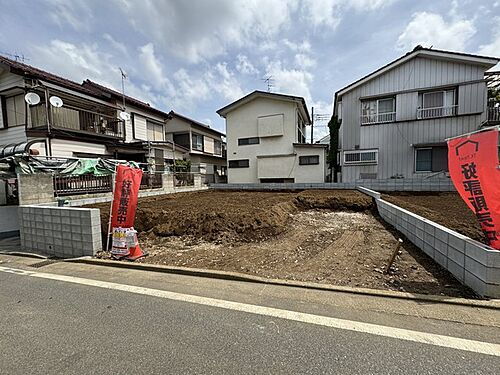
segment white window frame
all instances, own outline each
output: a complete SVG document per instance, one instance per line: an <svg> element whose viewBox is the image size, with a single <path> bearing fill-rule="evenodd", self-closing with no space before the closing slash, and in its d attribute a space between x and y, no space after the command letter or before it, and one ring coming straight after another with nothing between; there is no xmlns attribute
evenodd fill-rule
<svg viewBox="0 0 500 375"><path fill-rule="evenodd" d="M192 134L191 132L191 146L192 150L200 152L203 152L204 150L204 135L197 133L193 132ZM201 149L194 147L193 137L194 139L196 136L197 140L199 136L201 139ZM198 145L198 142L196 142L196 145Z"/></svg>
<svg viewBox="0 0 500 375"><path fill-rule="evenodd" d="M343 165L378 165L378 149L366 149L364 150L352 150L344 151L343 154ZM368 160L362 161L361 158L361 154L365 154L368 153L375 153L375 159L373 160ZM351 154L360 154L360 160L358 161L346 161L346 155L350 155Z"/></svg>
<svg viewBox="0 0 500 375"><path fill-rule="evenodd" d="M390 123L396 121L396 98L393 96L389 96L387 97L383 97L375 99L367 99L361 100L361 116L360 114L361 125L366 125L382 123ZM379 101L390 100L388 99L392 100L394 109L393 112L389 112L379 113ZM363 102L372 102L372 101L376 102L376 110L375 114L371 115L363 115ZM370 118L374 115L375 121Z"/></svg>
<svg viewBox="0 0 500 375"><path fill-rule="evenodd" d="M457 115L458 109L457 99L457 95L458 91L456 88L451 88L447 89L443 89L432 91L423 92L419 93L419 97L421 94L421 104L417 110L417 119L424 119L455 116ZM436 94L437 93L442 93L443 97L443 106L439 107L425 107L425 95ZM453 92L453 104L446 103L447 93L449 92Z"/></svg>

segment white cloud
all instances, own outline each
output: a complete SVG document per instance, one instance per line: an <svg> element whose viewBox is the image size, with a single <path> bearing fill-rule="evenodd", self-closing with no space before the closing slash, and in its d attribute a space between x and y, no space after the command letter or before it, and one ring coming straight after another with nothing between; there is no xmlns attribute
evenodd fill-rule
<svg viewBox="0 0 500 375"><path fill-rule="evenodd" d="M398 39L397 46L399 49L408 50L419 44L427 47L432 46L443 49L462 51L466 49L466 44L476 32L473 22L469 20L455 18L447 23L440 14L421 12L413 14L411 21L400 35Z"/></svg>
<svg viewBox="0 0 500 375"><path fill-rule="evenodd" d="M331 28L335 28L341 22L344 12L352 9L355 11L360 12L373 11L390 5L398 0L303 0L302 11L305 15L307 20L316 26L326 26Z"/></svg>
<svg viewBox="0 0 500 375"><path fill-rule="evenodd" d="M239 82L234 73L228 70L227 63L218 63L215 68L215 74L210 77L213 80L209 84L213 87L216 92L221 94L223 97L229 101L233 101L243 96L243 91L240 86Z"/></svg>
<svg viewBox="0 0 500 375"><path fill-rule="evenodd" d="M300 53L295 55L295 61L296 65L300 67L307 68L314 67L316 64L316 60L306 54L305 54Z"/></svg>
<svg viewBox="0 0 500 375"><path fill-rule="evenodd" d="M158 90L166 89L170 92L173 92L173 88L172 88L169 80L164 73L162 64L158 58L155 54L153 43L149 43L139 48L139 61L142 65L143 71L145 75L145 79L148 81Z"/></svg>
<svg viewBox="0 0 500 375"><path fill-rule="evenodd" d="M257 69L254 66L249 60L247 56L242 54L238 54L237 57L237 62L236 67L237 71L243 74L247 74L254 75L259 73Z"/></svg>
<svg viewBox="0 0 500 375"><path fill-rule="evenodd" d="M178 110L191 110L200 102L206 101L212 98L214 93L221 95L226 101L233 101L244 95L243 91L233 71L229 69L227 63L223 62L219 62L215 66L203 71L199 71L190 74L186 69L181 69L174 73L173 78L174 92L170 98L172 106Z"/></svg>
<svg viewBox="0 0 500 375"><path fill-rule="evenodd" d="M272 91L287 94L299 96L303 96L307 101L311 101L311 97L310 86L313 80L313 76L309 71L298 69L288 69L283 67L281 61L273 61L268 65L266 75L273 77L274 83L273 82L274 87Z"/></svg>
<svg viewBox="0 0 500 375"><path fill-rule="evenodd" d="M103 38L111 44L111 46L123 54L126 55L128 54L127 47L122 43L113 38L110 34L106 33L104 33L103 36Z"/></svg>
<svg viewBox="0 0 500 375"><path fill-rule="evenodd" d="M495 17L494 19L494 23L496 27L493 31L492 36L492 40L490 43L486 44L480 46L478 52L479 54L493 56L499 56L500 54L500 17Z"/></svg>
<svg viewBox="0 0 500 375"><path fill-rule="evenodd" d="M118 67L114 62L111 54L103 52L99 49L97 44L81 44L79 45L56 39L51 41L48 45L36 46L34 55L37 58L32 63L36 66L79 83L86 79L88 79L109 87L121 92L121 76ZM129 78L126 82L126 93L141 100L152 103L157 106L165 102L160 95L155 94L148 86L141 84L136 84L132 74L129 74ZM134 69L130 65L122 64L122 67L130 73L134 73Z"/></svg>
<svg viewBox="0 0 500 375"><path fill-rule="evenodd" d="M74 0L70 1L60 0L45 0L51 8L49 14L52 21L62 28L64 24L68 24L77 31L89 31L91 28L91 20L93 20L93 13L87 1L81 0Z"/></svg>
<svg viewBox="0 0 500 375"><path fill-rule="evenodd" d="M119 7L137 30L154 39L156 44L161 44L161 48L167 49L176 55L191 62L195 62L221 55L231 46L239 47L249 43L256 43L266 40L275 35L290 23L290 14L296 6L298 0L250 0L243 2L239 2L231 0L219 0L207 1L203 0L181 1L172 0L166 1L145 0L140 2L131 0L114 0L119 2Z"/></svg>
<svg viewBox="0 0 500 375"><path fill-rule="evenodd" d="M287 39L283 39L283 44L285 45L291 50L295 52L310 52L311 50L311 45L309 41L305 40L301 42L296 43L291 41Z"/></svg>

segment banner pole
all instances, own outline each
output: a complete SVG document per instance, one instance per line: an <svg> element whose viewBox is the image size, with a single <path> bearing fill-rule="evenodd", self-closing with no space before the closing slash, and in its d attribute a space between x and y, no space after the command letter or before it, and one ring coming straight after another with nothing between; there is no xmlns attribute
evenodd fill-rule
<svg viewBox="0 0 500 375"><path fill-rule="evenodd" d="M474 131L460 135L444 139L447 141L454 139L468 136L478 133L495 129L497 130L500 129L500 126L497 125L495 126L488 127Z"/></svg>
<svg viewBox="0 0 500 375"><path fill-rule="evenodd" d="M115 189L116 175L117 165L115 165L115 167L112 182L113 189L112 190L112 197L110 205L109 215L108 226L107 236L106 245L106 251L108 251L109 253L110 235L111 229L112 217L113 211L112 213L113 207Z"/></svg>

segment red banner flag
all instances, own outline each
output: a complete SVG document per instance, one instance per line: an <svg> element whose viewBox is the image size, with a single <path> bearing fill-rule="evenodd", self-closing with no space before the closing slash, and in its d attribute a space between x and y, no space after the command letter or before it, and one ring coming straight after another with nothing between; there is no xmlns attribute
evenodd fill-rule
<svg viewBox="0 0 500 375"><path fill-rule="evenodd" d="M448 152L449 172L455 187L470 209L474 212L491 247L500 250L500 177L498 153L498 130L489 130L491 131L480 132L454 139L448 140Z"/></svg>
<svg viewBox="0 0 500 375"><path fill-rule="evenodd" d="M116 228L120 227L125 228L130 228L134 226L135 217L138 199L138 194L143 172L139 169L121 165L118 165L116 171L114 194L112 206L111 228Z"/></svg>

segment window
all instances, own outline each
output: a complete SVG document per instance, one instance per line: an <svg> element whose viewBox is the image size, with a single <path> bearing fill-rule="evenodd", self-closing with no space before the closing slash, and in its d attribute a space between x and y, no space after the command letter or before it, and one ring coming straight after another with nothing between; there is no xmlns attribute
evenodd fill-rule
<svg viewBox="0 0 500 375"><path fill-rule="evenodd" d="M203 145L203 136L195 133L192 133L192 148L195 150L202 151L204 150Z"/></svg>
<svg viewBox="0 0 500 375"><path fill-rule="evenodd" d="M217 155L221 155L222 153L222 143L219 141L215 140L214 143L214 154Z"/></svg>
<svg viewBox="0 0 500 375"><path fill-rule="evenodd" d="M249 166L249 159L243 159L239 160L230 160L228 163L228 167L231 168L248 168Z"/></svg>
<svg viewBox="0 0 500 375"><path fill-rule="evenodd" d="M154 122L147 121L147 125L148 141L164 141L164 129L162 124L152 123Z"/></svg>
<svg viewBox="0 0 500 375"><path fill-rule="evenodd" d="M369 100L365 100L361 102L361 124L368 124L377 123L392 122L396 120L395 98L391 97L389 98L385 98Z"/></svg>
<svg viewBox="0 0 500 375"><path fill-rule="evenodd" d="M357 164L378 164L378 150L360 150L358 151L344 151L344 164L348 165Z"/></svg>
<svg viewBox="0 0 500 375"><path fill-rule="evenodd" d="M318 165L319 163L319 155L313 155L309 156L299 156L299 165Z"/></svg>
<svg viewBox="0 0 500 375"><path fill-rule="evenodd" d="M417 118L421 119L457 115L456 94L456 89L451 89L449 90L444 90L420 93L419 92L418 101Z"/></svg>
<svg viewBox="0 0 500 375"><path fill-rule="evenodd" d="M248 145L259 144L260 142L259 137L251 137L247 138L239 138L238 140L238 144L239 146L244 145Z"/></svg>
<svg viewBox="0 0 500 375"><path fill-rule="evenodd" d="M443 146L434 147L415 148L415 172L431 172L448 171L448 162L447 147Z"/></svg>
<svg viewBox="0 0 500 375"><path fill-rule="evenodd" d="M7 126L10 127L24 125L26 121L25 117L26 105L23 94L10 97L6 98L5 102L6 106L7 122Z"/></svg>

